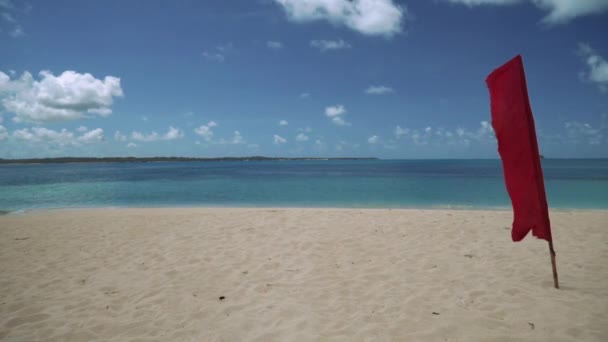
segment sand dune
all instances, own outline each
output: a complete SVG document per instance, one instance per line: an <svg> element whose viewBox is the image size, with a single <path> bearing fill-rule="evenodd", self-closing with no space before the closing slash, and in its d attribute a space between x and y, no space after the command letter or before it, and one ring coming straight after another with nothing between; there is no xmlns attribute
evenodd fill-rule
<svg viewBox="0 0 608 342"><path fill-rule="evenodd" d="M551 213L562 290L553 290L549 257L546 242L529 238L520 243L510 242L511 211L382 210L329 209L190 209L97 209L44 211L0 216L0 340L13 341L608 341L608 211L560 211Z"/></svg>

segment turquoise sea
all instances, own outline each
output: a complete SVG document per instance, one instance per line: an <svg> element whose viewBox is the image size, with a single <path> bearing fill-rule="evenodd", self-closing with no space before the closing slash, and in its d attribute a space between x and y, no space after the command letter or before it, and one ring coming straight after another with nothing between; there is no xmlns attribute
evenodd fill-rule
<svg viewBox="0 0 608 342"><path fill-rule="evenodd" d="M13 211L46 208L92 207L226 206L231 207L309 207L412 208L442 207L457 208L510 208L510 203L503 181L500 160L374 160L348 161L328 160L324 161L263 161L124 163L103 163L20 165L0 165L0 211ZM608 209L608 159L590 160L559 160L543 159L543 165L549 205L554 208L585 208Z"/></svg>

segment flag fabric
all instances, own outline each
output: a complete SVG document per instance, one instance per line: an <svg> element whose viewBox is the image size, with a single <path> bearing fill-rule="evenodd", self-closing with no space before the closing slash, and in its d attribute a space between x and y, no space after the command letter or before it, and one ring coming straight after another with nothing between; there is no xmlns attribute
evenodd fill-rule
<svg viewBox="0 0 608 342"><path fill-rule="evenodd" d="M529 101L522 59L519 55L494 71L487 77L486 82L489 89L491 102L492 123L498 143L498 150L502 161L506 187L512 202L514 217L511 235L513 241L521 241L532 229L532 234L538 238L552 242L552 238L542 171L533 116Z"/></svg>

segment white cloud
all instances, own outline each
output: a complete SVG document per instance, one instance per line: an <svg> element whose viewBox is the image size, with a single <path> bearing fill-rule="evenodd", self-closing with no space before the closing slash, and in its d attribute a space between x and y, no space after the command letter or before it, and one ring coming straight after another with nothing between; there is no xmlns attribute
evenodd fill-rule
<svg viewBox="0 0 608 342"><path fill-rule="evenodd" d="M601 144L604 138L603 134L602 129L594 128L590 124L573 121L571 122L566 122L565 126L568 137L572 143L576 144L585 143L592 145L596 145Z"/></svg>
<svg viewBox="0 0 608 342"><path fill-rule="evenodd" d="M133 140L145 142L154 141L160 140L160 136L155 132L153 132L149 134L145 134L137 131L133 131L131 135L131 137Z"/></svg>
<svg viewBox="0 0 608 342"><path fill-rule="evenodd" d="M137 144L133 143L134 142L130 142L125 146L128 148L133 148L137 147Z"/></svg>
<svg viewBox="0 0 608 342"><path fill-rule="evenodd" d="M275 41L267 41L267 44L266 44L269 49L278 50L283 48L283 46L281 42Z"/></svg>
<svg viewBox="0 0 608 342"><path fill-rule="evenodd" d="M444 0L452 3L456 3L463 4L468 6L489 5L508 5L518 3L522 1L523 0Z"/></svg>
<svg viewBox="0 0 608 342"><path fill-rule="evenodd" d="M286 126L288 125L288 121L284 120L280 120L279 122L279 126Z"/></svg>
<svg viewBox="0 0 608 342"><path fill-rule="evenodd" d="M379 141L379 137L376 135L372 135L374 136L369 137L367 140L369 144L375 144Z"/></svg>
<svg viewBox="0 0 608 342"><path fill-rule="evenodd" d="M312 95L309 93L302 93L298 96L302 99L306 99L310 97Z"/></svg>
<svg viewBox="0 0 608 342"><path fill-rule="evenodd" d="M16 25L9 33L10 36L14 38L25 36L25 32L21 26L20 25Z"/></svg>
<svg viewBox="0 0 608 342"><path fill-rule="evenodd" d="M550 24L557 24L566 23L577 17L593 14L598 14L608 10L608 1L604 0L531 0L538 7L549 12L549 14L543 18L543 22Z"/></svg>
<svg viewBox="0 0 608 342"><path fill-rule="evenodd" d="M346 113L346 108L342 105L335 105L337 106L332 106L326 107L325 111L325 115L329 118L330 118L333 123L340 126L347 126L351 124L347 122L343 119Z"/></svg>
<svg viewBox="0 0 608 342"><path fill-rule="evenodd" d="M394 91L392 88L385 86L380 85L378 86L372 86L368 87L365 91L366 94L379 95L395 92Z"/></svg>
<svg viewBox="0 0 608 342"><path fill-rule="evenodd" d="M172 140L176 139L181 138L184 136L183 132L179 129L178 129L171 126L169 127L169 131L165 134L164 139L167 140Z"/></svg>
<svg viewBox="0 0 608 342"><path fill-rule="evenodd" d="M495 143L496 141L493 129L491 125L488 121L481 121L477 129L471 130L459 127L454 130L447 130L441 127L436 128L429 126L420 129L412 128L403 128L397 125L393 131L396 140L407 142L420 146L429 145L469 145L474 142L480 144Z"/></svg>
<svg viewBox="0 0 608 342"><path fill-rule="evenodd" d="M0 141L6 139L8 137L8 133L5 127L1 125L0 126Z"/></svg>
<svg viewBox="0 0 608 342"><path fill-rule="evenodd" d="M608 10L608 1L604 0L528 0L540 9L549 12L542 20L545 24L553 25L566 23L578 17L601 13ZM471 7L481 5L510 5L523 2L523 0L443 0L453 3L460 3Z"/></svg>
<svg viewBox="0 0 608 342"><path fill-rule="evenodd" d="M39 72L40 80L35 80L29 72L24 72L20 78L13 80L6 74L0 71L0 102L7 112L14 113L16 122L27 122L40 123L73 120L87 117L89 113L106 117L112 112L111 107L115 97L123 97L123 91L120 84L120 77L106 76L103 80L97 79L88 73L81 74L74 71L64 71L60 76L54 76L50 71L43 71Z"/></svg>
<svg viewBox="0 0 608 342"><path fill-rule="evenodd" d="M299 133L296 137L296 141L300 142L304 142L309 140L309 136L307 136L307 135L303 133Z"/></svg>
<svg viewBox="0 0 608 342"><path fill-rule="evenodd" d="M78 141L89 144L90 143L99 142L104 140L104 133L103 129L99 128L97 128L83 134L82 136L78 137Z"/></svg>
<svg viewBox="0 0 608 342"><path fill-rule="evenodd" d="M234 131L233 137L231 141L232 144L244 144L245 142L244 138L242 136L239 131Z"/></svg>
<svg viewBox="0 0 608 342"><path fill-rule="evenodd" d="M321 20L325 20L337 26L345 26L366 35L381 35L386 37L390 37L401 32L402 21L407 15L407 8L403 5L397 5L391 0L275 0L285 11L289 20L296 22L307 22Z"/></svg>
<svg viewBox="0 0 608 342"><path fill-rule="evenodd" d="M333 123L339 126L349 126L350 124L349 122L345 121L343 117L339 116L337 117L333 117L332 120Z"/></svg>
<svg viewBox="0 0 608 342"><path fill-rule="evenodd" d="M148 122L149 118L147 116L143 115L140 117L143 122Z"/></svg>
<svg viewBox="0 0 608 342"><path fill-rule="evenodd" d="M394 134L397 140L403 136L408 134L410 130L407 128L404 129L399 126L396 126L394 130Z"/></svg>
<svg viewBox="0 0 608 342"><path fill-rule="evenodd" d="M280 136L275 134L273 137L274 143L275 144L283 144L287 142L288 141L284 138Z"/></svg>
<svg viewBox="0 0 608 342"><path fill-rule="evenodd" d="M13 136L17 139L27 141L33 143L40 143L53 144L61 146L74 145L78 146L82 143L89 144L103 141L104 137L104 131L100 127L84 133L80 136L76 136L74 133L64 129L57 131L43 127L33 127L31 128L26 128L13 131Z"/></svg>
<svg viewBox="0 0 608 342"><path fill-rule="evenodd" d="M136 140L134 141L149 142L163 140L173 140L181 138L185 135L183 133L180 129L170 126L168 130L164 135L160 135L156 132L152 132L147 134L136 131L131 132L131 139Z"/></svg>
<svg viewBox="0 0 608 342"><path fill-rule="evenodd" d="M208 125L202 125L197 128L194 129L194 131L197 135L201 136L208 142L212 140L214 133L211 128L215 127L218 125L213 121L211 121L206 124Z"/></svg>
<svg viewBox="0 0 608 342"><path fill-rule="evenodd" d="M81 132L86 132L88 130L86 126L81 126L77 128L76 131Z"/></svg>
<svg viewBox="0 0 608 342"><path fill-rule="evenodd" d="M329 118L334 117L342 115L346 113L346 110L344 106L342 105L338 105L334 106L326 107L325 112L326 116L331 117Z"/></svg>
<svg viewBox="0 0 608 342"><path fill-rule="evenodd" d="M480 127L477 132L477 136L476 137L480 139L487 138L493 138L495 137L493 128L489 122L487 121L481 121L480 123Z"/></svg>
<svg viewBox="0 0 608 342"><path fill-rule="evenodd" d="M223 63L225 60L225 56L222 54L218 52L215 52L203 51L201 54L204 58L210 61L218 62Z"/></svg>
<svg viewBox="0 0 608 342"><path fill-rule="evenodd" d="M9 9L13 9L14 7L14 6L11 1L12 0L0 0L0 8Z"/></svg>
<svg viewBox="0 0 608 342"><path fill-rule="evenodd" d="M237 145L246 143L246 141L239 131L234 131L233 136L229 140L223 139L223 138L216 142L213 143L223 145L230 144Z"/></svg>
<svg viewBox="0 0 608 342"><path fill-rule="evenodd" d="M72 143L74 138L74 134L63 128L61 131L56 131L42 127L34 127L32 128L26 128L14 131L13 136L18 139L33 142L39 142L43 141L56 144L63 145L67 145Z"/></svg>
<svg viewBox="0 0 608 342"><path fill-rule="evenodd" d="M583 58L589 69L585 72L581 72L581 77L585 80L595 83L603 91L608 91L608 62L586 43L579 43L579 53Z"/></svg>
<svg viewBox="0 0 608 342"><path fill-rule="evenodd" d="M5 0L0 0L0 24L6 29L5 31L13 38L17 38L25 35L24 31L18 20L16 19L15 14L22 14L26 12L25 9L17 8L11 1ZM0 28L0 33L2 33L4 29Z"/></svg>
<svg viewBox="0 0 608 342"><path fill-rule="evenodd" d="M194 129L194 132L198 135L202 136L206 141L210 141L211 140L213 136L213 132L209 127L205 125L201 125L200 127Z"/></svg>
<svg viewBox="0 0 608 342"><path fill-rule="evenodd" d="M321 51L336 50L347 49L352 47L350 44L345 41L341 39L336 41L328 40L311 40L310 42L310 46L316 48L317 48Z"/></svg>
<svg viewBox="0 0 608 342"><path fill-rule="evenodd" d="M201 54L204 58L210 61L222 63L226 60L227 55L232 54L235 50L233 43L229 43L225 45L216 46L210 50L204 50Z"/></svg>
<svg viewBox="0 0 608 342"><path fill-rule="evenodd" d="M115 141L119 141L123 142L127 140L127 136L123 134L121 134L121 132L117 130L116 132L115 130L114 139Z"/></svg>

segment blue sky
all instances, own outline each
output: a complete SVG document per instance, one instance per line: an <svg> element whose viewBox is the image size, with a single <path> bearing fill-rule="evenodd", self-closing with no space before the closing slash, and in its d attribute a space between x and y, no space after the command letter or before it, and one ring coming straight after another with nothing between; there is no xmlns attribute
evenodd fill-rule
<svg viewBox="0 0 608 342"><path fill-rule="evenodd" d="M541 152L550 157L608 157L608 0L571 1L549 0L345 0L69 1L32 1L0 0L0 158L71 156L232 156L255 155L278 156L374 156L382 158L497 158L496 143L490 126L489 101L484 78L494 69L517 54L523 55Z"/></svg>

